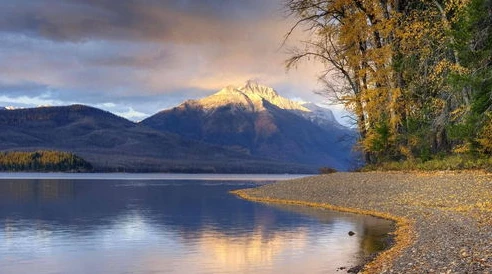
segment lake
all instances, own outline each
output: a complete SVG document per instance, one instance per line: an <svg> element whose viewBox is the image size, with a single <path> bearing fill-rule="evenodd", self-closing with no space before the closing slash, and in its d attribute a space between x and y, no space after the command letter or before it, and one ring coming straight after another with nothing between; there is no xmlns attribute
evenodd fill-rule
<svg viewBox="0 0 492 274"><path fill-rule="evenodd" d="M393 225L390 221L364 216L296 206L267 205L242 200L227 192L231 190L256 186L291 177L287 175L185 175L155 174L150 175L108 174L19 174L5 173L0 175L0 273L344 273L337 268L357 266L365 258L384 248ZM348 236L349 231L355 231L355 236ZM45 179L35 179L41 176Z"/></svg>

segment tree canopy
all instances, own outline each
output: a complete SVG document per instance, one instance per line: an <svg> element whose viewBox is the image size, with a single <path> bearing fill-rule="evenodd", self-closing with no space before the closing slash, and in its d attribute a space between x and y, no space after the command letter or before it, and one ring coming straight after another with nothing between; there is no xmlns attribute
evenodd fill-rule
<svg viewBox="0 0 492 274"><path fill-rule="evenodd" d="M55 151L38 151L34 152L0 152L0 171L87 171L85 172L93 170L91 164L79 157L71 153Z"/></svg>
<svg viewBox="0 0 492 274"><path fill-rule="evenodd" d="M284 5L297 22L292 29L302 28L311 34L303 47L295 50L287 63L288 69L307 57L323 62L326 69L319 77L325 85L324 93L329 94L354 114L360 137L359 147L364 153L367 163L376 163L384 161L419 158L425 160L438 153L467 153L488 155L492 154L492 0L412 0L408 1L390 0L287 0Z"/></svg>

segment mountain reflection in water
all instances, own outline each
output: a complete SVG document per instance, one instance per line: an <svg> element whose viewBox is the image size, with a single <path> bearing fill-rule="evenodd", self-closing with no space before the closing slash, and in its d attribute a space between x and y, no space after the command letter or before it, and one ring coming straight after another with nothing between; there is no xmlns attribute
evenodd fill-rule
<svg viewBox="0 0 492 274"><path fill-rule="evenodd" d="M265 183L242 181L198 181L38 180L0 180L0 273L247 273L335 273L338 267L358 265L361 258L383 247L384 236L391 228L390 222L374 218L299 207L274 206L248 202L229 194L229 190L255 186ZM347 235L349 229L357 232L353 238Z"/></svg>

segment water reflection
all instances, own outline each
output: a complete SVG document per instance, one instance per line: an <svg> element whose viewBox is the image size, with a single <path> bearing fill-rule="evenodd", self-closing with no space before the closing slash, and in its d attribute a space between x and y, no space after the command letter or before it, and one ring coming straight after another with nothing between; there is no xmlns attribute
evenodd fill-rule
<svg viewBox="0 0 492 274"><path fill-rule="evenodd" d="M357 265L360 258L381 247L382 237L390 227L389 223L377 219L297 207L268 206L244 201L226 193L230 190L254 186L259 183L230 181L215 182L193 181L148 181L28 180L0 180L0 273L233 273L299 273L336 272L336 267ZM356 237L346 236L349 230L357 231Z"/></svg>

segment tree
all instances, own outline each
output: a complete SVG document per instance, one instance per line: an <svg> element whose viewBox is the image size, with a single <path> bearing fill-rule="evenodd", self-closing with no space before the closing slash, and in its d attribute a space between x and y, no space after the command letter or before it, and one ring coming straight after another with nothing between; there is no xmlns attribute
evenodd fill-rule
<svg viewBox="0 0 492 274"><path fill-rule="evenodd" d="M92 171L92 165L76 155L70 153L54 151L36 151L34 152L0 152L0 171L75 171Z"/></svg>
<svg viewBox="0 0 492 274"><path fill-rule="evenodd" d="M451 82L456 90L465 90L470 99L470 103L463 106L458 113L451 128L455 134L455 150L459 152L473 152L492 153L492 147L491 143L492 137L492 77L492 1L488 0L472 0L459 16L454 25L453 33L456 43L454 47L462 66L466 68L467 73L462 75L452 75Z"/></svg>
<svg viewBox="0 0 492 274"><path fill-rule="evenodd" d="M336 99L345 104L347 108L356 115L361 140L360 144L366 156L366 161L373 162L378 158L386 156L392 157L398 154L397 143L397 136L401 126L402 113L402 83L393 67L395 54L396 30L399 17L399 1L375 0L370 1L354 0L314 1L298 0L292 0L285 2L291 14L299 18L294 28L304 24L313 33L311 40L305 42L306 48L296 51L292 58L287 61L287 66L291 67L297 62L306 57L312 57L323 62L327 69L321 77L326 86L326 92L334 94Z"/></svg>
<svg viewBox="0 0 492 274"><path fill-rule="evenodd" d="M490 66L490 52L481 49L482 54L473 62L489 68L478 74L479 84L488 86L481 93L472 85L470 75L481 69L472 67L469 58L462 58L466 54L475 56L478 51L470 48L471 43L478 42L479 36L460 36L459 33L472 29L477 33L483 33L485 25L488 32L491 24L477 24L490 19L490 0L466 0L444 1L433 0L411 1L385 0L289 0L284 2L290 15L297 18L297 22L287 35L287 39L294 29L302 26L311 33L303 48L293 50L291 58L286 61L287 68L291 68L303 59L312 58L323 63L326 69L319 78L325 85L324 93L344 104L355 116L360 135L360 147L364 152L367 163L375 163L380 161L419 157L429 153L448 152L454 144L448 138L448 126L462 120L474 102L484 102L476 98L479 93L490 108ZM476 5L489 8L476 15ZM481 43L490 49L490 40Z"/></svg>

